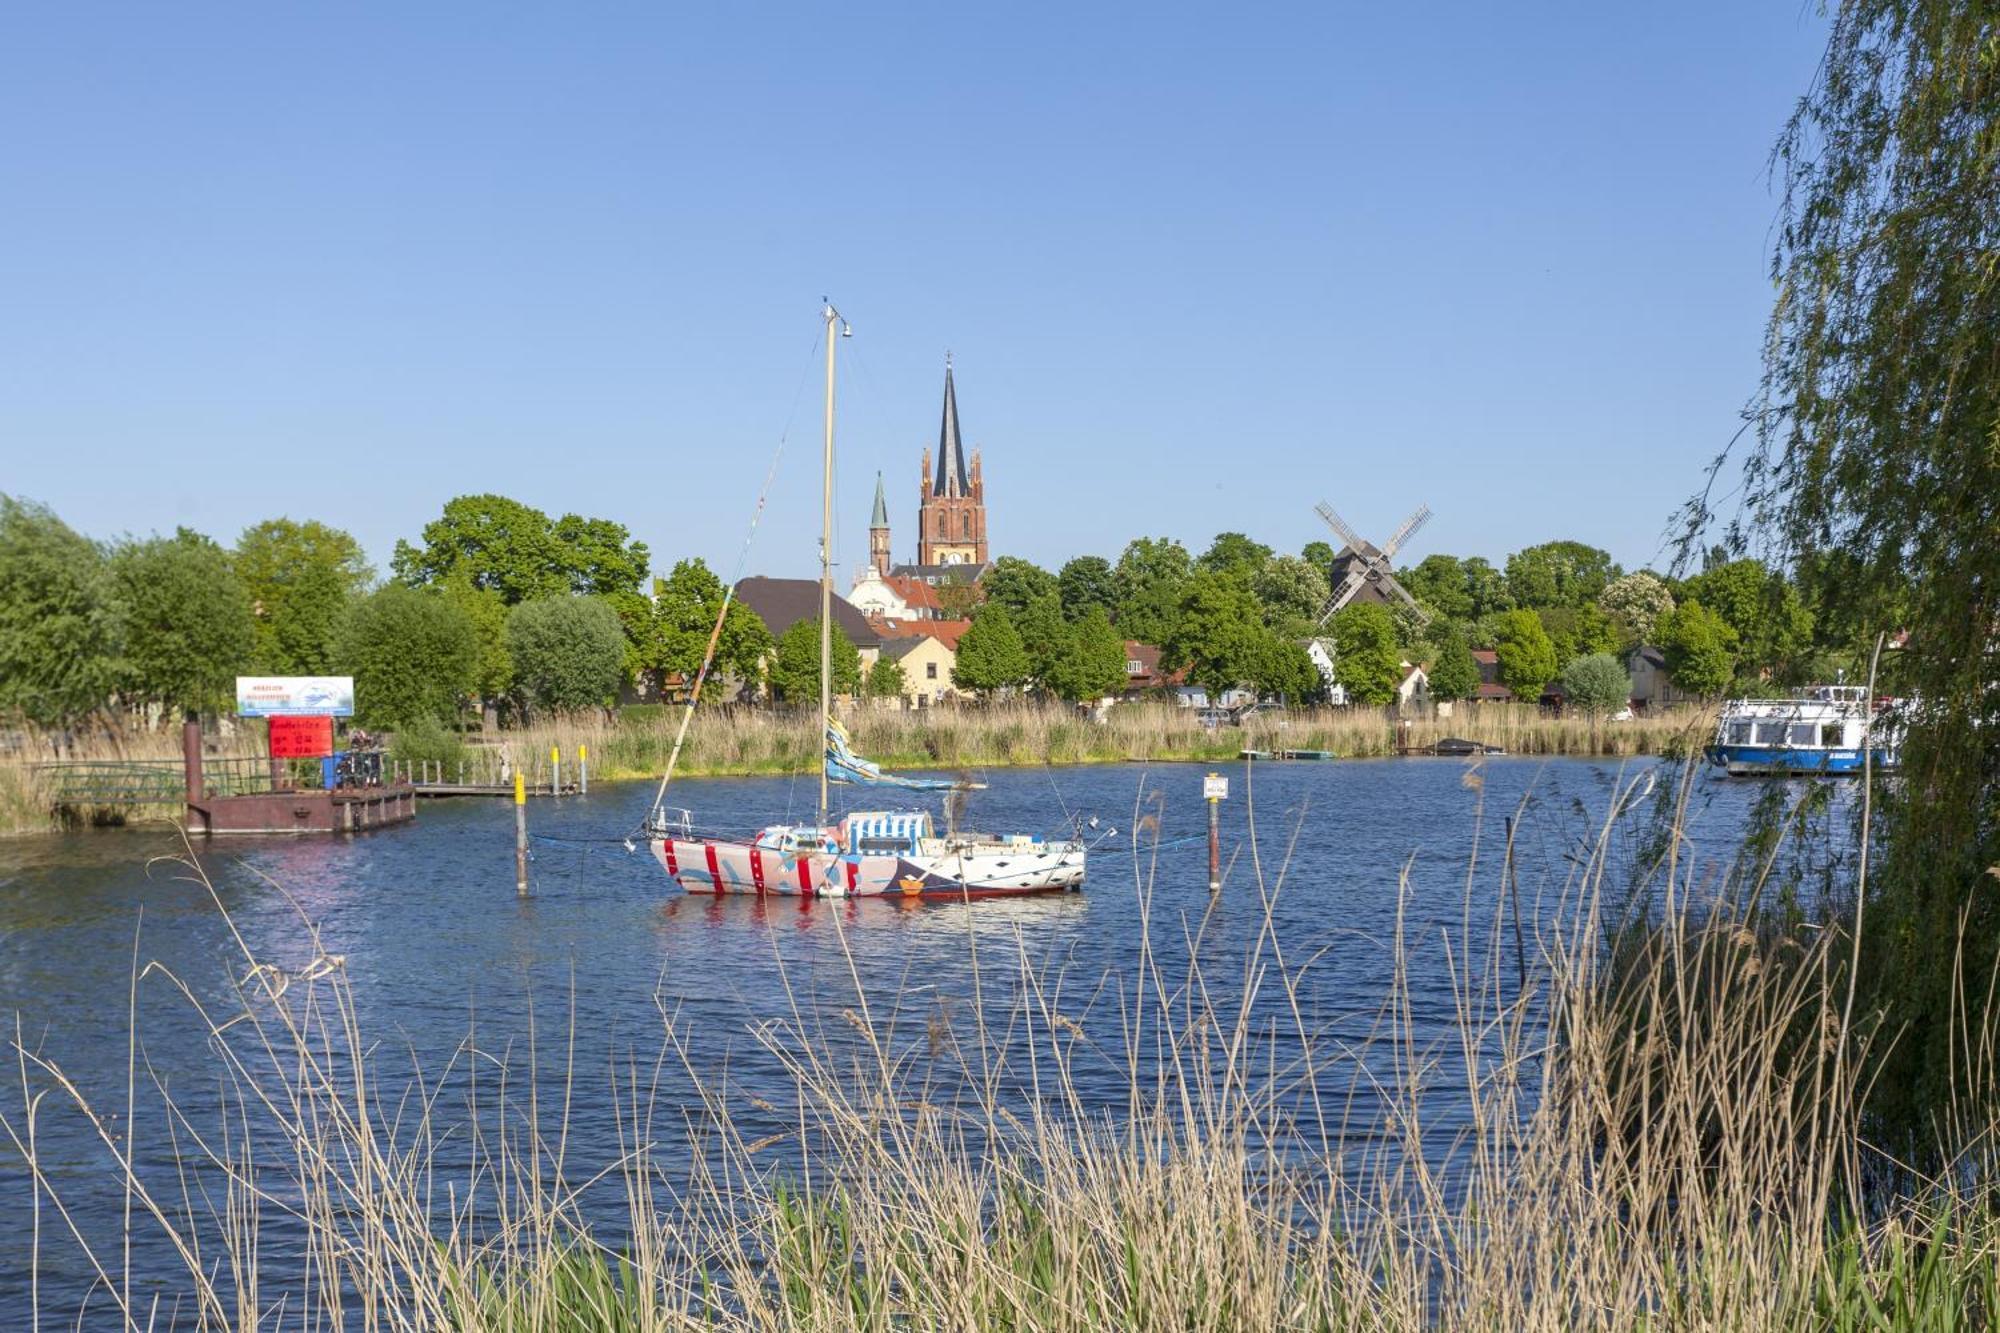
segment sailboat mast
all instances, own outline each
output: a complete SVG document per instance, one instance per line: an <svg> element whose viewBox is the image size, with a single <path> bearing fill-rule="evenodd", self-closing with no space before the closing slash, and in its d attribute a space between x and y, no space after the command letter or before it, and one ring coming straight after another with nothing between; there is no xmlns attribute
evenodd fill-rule
<svg viewBox="0 0 2000 1333"><path fill-rule="evenodd" d="M839 313L827 302L824 307L826 362L823 467L820 601L820 713L819 745L823 751L831 713L831 547L835 382L835 347ZM827 818L829 804L826 765L822 757L819 780L818 821L823 825Z"/></svg>

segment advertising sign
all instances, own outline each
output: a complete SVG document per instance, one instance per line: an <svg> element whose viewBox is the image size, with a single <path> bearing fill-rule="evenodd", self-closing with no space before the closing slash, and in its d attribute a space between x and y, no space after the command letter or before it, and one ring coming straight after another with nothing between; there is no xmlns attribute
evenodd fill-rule
<svg viewBox="0 0 2000 1333"><path fill-rule="evenodd" d="M244 717L321 716L352 716L354 709L353 677L262 677L240 676L236 678L238 715Z"/></svg>
<svg viewBox="0 0 2000 1333"><path fill-rule="evenodd" d="M317 758L333 754L333 720L332 716L274 715L269 720L270 757L274 759Z"/></svg>

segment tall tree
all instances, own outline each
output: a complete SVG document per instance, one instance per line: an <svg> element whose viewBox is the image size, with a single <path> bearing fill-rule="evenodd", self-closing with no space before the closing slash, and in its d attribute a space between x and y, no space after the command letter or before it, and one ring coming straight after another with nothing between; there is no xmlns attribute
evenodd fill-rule
<svg viewBox="0 0 2000 1333"><path fill-rule="evenodd" d="M37 725L54 728L68 725L108 703L117 680L120 630L111 580L101 548L68 527L47 508L0 494L0 714L13 714Z"/></svg>
<svg viewBox="0 0 2000 1333"><path fill-rule="evenodd" d="M1527 608L1576 607L1594 604L1606 586L1622 572L1607 552L1580 542L1561 540L1528 547L1508 557L1505 576L1514 605Z"/></svg>
<svg viewBox="0 0 2000 1333"><path fill-rule="evenodd" d="M1336 614L1328 625L1335 645L1334 665L1336 681L1343 687L1350 703L1379 707L1394 701L1401 674L1401 659L1394 620L1385 607L1371 602L1353 602Z"/></svg>
<svg viewBox="0 0 2000 1333"><path fill-rule="evenodd" d="M785 703L796 705L818 703L820 686L820 620L816 617L796 621L777 638L767 677L774 693ZM862 681L859 652L837 622L831 630L829 656L831 688L835 694L856 694Z"/></svg>
<svg viewBox="0 0 2000 1333"><path fill-rule="evenodd" d="M1598 604L1627 646L1649 643L1659 618L1674 609L1675 598L1663 579L1648 571L1639 571L1623 576L1609 584L1600 596Z"/></svg>
<svg viewBox="0 0 2000 1333"><path fill-rule="evenodd" d="M1897 661L1901 689L1915 699L1900 790L1883 793L1887 854L1868 883L1881 899L1868 912L1866 981L1891 1033L1882 1109L1916 1127L1965 1092L1966 1049L1986 1050L2000 1019L1977 998L1967 1013L1958 998L1981 993L2000 953L2000 920L1987 867L2000 863L2000 718L1996 718L1995 627L2000 621L2000 240L2000 33L1991 4L1921 0L1846 0L1837 7L1825 59L1776 149L1785 196L1773 266L1778 286L1746 485L1757 531L1778 536L1787 567L1813 563L1825 551L1841 555L1850 621L1866 640L1906 627L1911 634Z"/></svg>
<svg viewBox="0 0 2000 1333"><path fill-rule="evenodd" d="M1004 606L1017 623L1033 603L1044 598L1053 599L1058 597L1058 585L1056 577L1030 562L1016 557L1002 556L996 560L980 581L986 600Z"/></svg>
<svg viewBox="0 0 2000 1333"><path fill-rule="evenodd" d="M1239 532L1226 532L1218 534L1196 563L1196 568L1207 572L1232 575L1245 582L1253 580L1272 556L1271 548Z"/></svg>
<svg viewBox="0 0 2000 1333"><path fill-rule="evenodd" d="M240 534L233 555L234 568L252 603L256 643L253 659L260 669L279 674L323 674L331 669L340 624L351 602L364 593L373 576L360 545L349 533L314 520L300 521L282 517L255 523Z"/></svg>
<svg viewBox="0 0 2000 1333"><path fill-rule="evenodd" d="M1455 620L1473 619L1473 599L1465 565L1456 557L1440 553L1427 556L1415 566L1400 572L1398 578L1407 591L1440 616Z"/></svg>
<svg viewBox="0 0 2000 1333"><path fill-rule="evenodd" d="M1204 570L1190 577L1182 591L1171 632L1162 646L1162 664L1169 670L1186 670L1188 680L1206 689L1212 701L1230 689L1255 679L1268 634L1262 623L1262 611L1248 585L1237 575Z"/></svg>
<svg viewBox="0 0 2000 1333"><path fill-rule="evenodd" d="M1558 666L1554 645L1533 610L1517 609L1500 614L1495 649L1500 680L1521 700L1528 701L1539 699L1547 683L1557 675Z"/></svg>
<svg viewBox="0 0 2000 1333"><path fill-rule="evenodd" d="M496 588L474 586L465 570L458 570L432 586L437 592L463 612L473 629L478 650L473 689L484 705L497 711L500 701L512 694L515 681L514 666L507 635L508 607Z"/></svg>
<svg viewBox="0 0 2000 1333"><path fill-rule="evenodd" d="M479 646L474 627L463 610L438 592L393 583L378 589L355 605L343 627L338 658L355 680L357 720L367 725L395 728L454 721L474 688L479 667Z"/></svg>
<svg viewBox="0 0 2000 1333"><path fill-rule="evenodd" d="M1051 686L1062 698L1075 702L1089 701L1117 695L1125 686L1127 680L1124 644L1102 607L1091 607L1076 624L1070 637L1069 652L1054 667Z"/></svg>
<svg viewBox="0 0 2000 1333"><path fill-rule="evenodd" d="M507 614L507 641L517 687L533 707L562 714L611 705L625 676L625 636L619 616L603 598L566 595L523 602Z"/></svg>
<svg viewBox="0 0 2000 1333"><path fill-rule="evenodd" d="M248 670L256 645L249 596L234 572L228 551L206 536L181 527L174 536L125 542L112 553L111 570L124 633L124 666L120 692L133 701L160 705L172 711L222 711L234 701L235 676Z"/></svg>
<svg viewBox="0 0 2000 1333"><path fill-rule="evenodd" d="M1075 636L1072 628L1063 618L1058 596L1052 591L1035 595L1027 605L1017 611L1008 606L1009 616L1028 656L1029 664L1029 681L1038 689L1057 693L1066 663L1075 651ZM1005 603L995 599L988 604L1005 607Z"/></svg>
<svg viewBox="0 0 2000 1333"><path fill-rule="evenodd" d="M1430 635L1434 655L1427 669L1431 693L1435 699L1450 701L1469 699L1476 695L1480 681L1477 663L1472 656L1464 627L1456 622L1442 620L1433 622Z"/></svg>
<svg viewBox="0 0 2000 1333"><path fill-rule="evenodd" d="M863 691L867 697L875 700L898 699L904 695L907 688L906 675L900 662L884 653L875 662L866 673Z"/></svg>
<svg viewBox="0 0 2000 1333"><path fill-rule="evenodd" d="M1687 599L1661 619L1655 630L1670 679L1684 692L1703 698L1719 696L1727 687L1735 671L1737 638L1734 630L1721 617L1706 609L1698 600Z"/></svg>
<svg viewBox="0 0 2000 1333"><path fill-rule="evenodd" d="M1593 603L1580 606L1560 606L1537 608L1534 613L1540 621L1554 648L1558 672L1578 657L1614 651L1618 645L1617 634L1608 617Z"/></svg>
<svg viewBox="0 0 2000 1333"><path fill-rule="evenodd" d="M1005 607L997 603L986 603L973 613L971 624L959 640L953 677L958 688L987 695L1024 684L1029 678L1032 669L1030 659Z"/></svg>
<svg viewBox="0 0 2000 1333"><path fill-rule="evenodd" d="M1116 609L1117 589L1110 563L1100 556L1079 556L1065 563L1058 574L1058 586L1064 617L1073 623L1081 620L1093 608L1100 608L1108 614Z"/></svg>
<svg viewBox="0 0 2000 1333"><path fill-rule="evenodd" d="M1686 580L1682 593L1717 614L1736 634L1739 648L1738 673L1767 672L1782 679L1793 674L1787 668L1807 658L1813 643L1813 616L1796 589L1784 576L1754 557L1710 563L1702 572Z"/></svg>
<svg viewBox="0 0 2000 1333"><path fill-rule="evenodd" d="M1267 626L1283 638L1304 638L1312 632L1331 595L1326 574L1301 557L1278 555L1270 558L1256 574L1252 586L1263 610Z"/></svg>
<svg viewBox="0 0 2000 1333"><path fill-rule="evenodd" d="M649 563L648 549L614 521L567 515L556 521L540 510L503 496L484 494L457 497L447 503L441 516L423 528L421 548L399 540L392 563L398 579L414 585L431 584L460 573L475 587L494 589L509 607L532 598L574 593L626 599L639 594Z"/></svg>
<svg viewBox="0 0 2000 1333"><path fill-rule="evenodd" d="M655 579L650 620L642 643L641 668L654 674L656 686L664 693L669 677L679 677L684 687L692 687L728 590L699 557L678 561L666 579ZM774 646L763 620L741 602L730 601L718 642L714 671L729 673L740 681L757 682L760 665Z"/></svg>
<svg viewBox="0 0 2000 1333"><path fill-rule="evenodd" d="M1128 544L1113 570L1117 597L1116 622L1124 638L1161 646L1172 633L1182 590L1192 572L1192 562L1187 551L1179 542L1164 538L1139 538Z"/></svg>

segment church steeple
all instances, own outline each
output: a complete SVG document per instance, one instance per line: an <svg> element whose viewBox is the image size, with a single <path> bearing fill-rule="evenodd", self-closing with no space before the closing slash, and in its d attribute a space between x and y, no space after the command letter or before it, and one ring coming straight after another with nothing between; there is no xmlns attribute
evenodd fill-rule
<svg viewBox="0 0 2000 1333"><path fill-rule="evenodd" d="M877 574L886 578L892 569L891 534L882 476L878 470L873 508L869 529L870 562Z"/></svg>
<svg viewBox="0 0 2000 1333"><path fill-rule="evenodd" d="M970 496L971 486L962 446L950 356L947 352L943 408L938 449L938 462L933 477L932 494L945 497Z"/></svg>

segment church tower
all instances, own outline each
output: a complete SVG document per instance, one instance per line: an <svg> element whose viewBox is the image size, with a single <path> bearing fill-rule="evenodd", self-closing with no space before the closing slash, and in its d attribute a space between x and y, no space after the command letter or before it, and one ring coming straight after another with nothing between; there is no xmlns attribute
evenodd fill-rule
<svg viewBox="0 0 2000 1333"><path fill-rule="evenodd" d="M891 572L892 562L890 525L887 510L882 474L878 472L869 531L869 543L870 563L877 575L886 578Z"/></svg>
<svg viewBox="0 0 2000 1333"><path fill-rule="evenodd" d="M975 451L968 471L961 437L950 358L947 354L943 407L935 473L927 451L923 459L919 521L919 565L929 566L955 564L983 565L989 560L981 462Z"/></svg>

